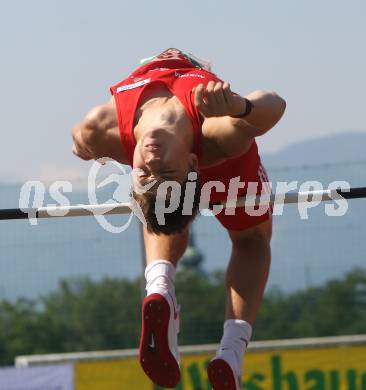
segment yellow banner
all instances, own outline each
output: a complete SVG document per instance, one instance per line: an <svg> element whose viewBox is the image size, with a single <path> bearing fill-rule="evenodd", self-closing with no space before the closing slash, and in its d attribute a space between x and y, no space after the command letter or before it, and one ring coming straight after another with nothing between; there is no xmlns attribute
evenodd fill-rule
<svg viewBox="0 0 366 390"><path fill-rule="evenodd" d="M273 350L269 352L247 352L245 359L245 372L242 388L250 390L366 390L366 346L317 348L298 350ZM92 362L83 362L75 364L75 390L117 390L126 389L149 390L159 390L160 388L152 384L145 376L138 363L137 357L128 359ZM212 356L207 354L182 356L182 380L175 390L211 390L207 380L206 367Z"/></svg>

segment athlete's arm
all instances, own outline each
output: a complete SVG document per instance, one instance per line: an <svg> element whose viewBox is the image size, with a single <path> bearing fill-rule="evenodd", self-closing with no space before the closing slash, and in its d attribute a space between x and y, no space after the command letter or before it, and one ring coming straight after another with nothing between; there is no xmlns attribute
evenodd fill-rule
<svg viewBox="0 0 366 390"><path fill-rule="evenodd" d="M123 154L114 100L113 96L108 103L94 107L88 112L83 120L72 128L73 143L72 150L75 155L85 160L97 159L103 157L109 157L121 163L128 163Z"/></svg>
<svg viewBox="0 0 366 390"><path fill-rule="evenodd" d="M203 151L202 162L203 166L209 166L217 164L229 158L237 157L247 152L250 148L254 139L253 133L257 130L248 124L245 124L245 128L243 128L242 120L228 116L222 116L220 117L209 117L204 120L202 128L203 140Z"/></svg>
<svg viewBox="0 0 366 390"><path fill-rule="evenodd" d="M274 92L259 91L255 91L244 98L231 92L228 83L219 83L209 82L205 90L202 85L195 88L195 103L198 109L204 117L204 121L202 130L205 138L210 146L208 154L211 154L212 159L218 158L219 154L224 158L230 158L238 156L246 152L250 147L255 137L265 134L270 129L279 121L283 114L286 106L285 101ZM247 104L251 104L252 108L249 114L241 118L237 118L247 111Z"/></svg>
<svg viewBox="0 0 366 390"><path fill-rule="evenodd" d="M253 136L259 136L264 134L274 126L281 118L286 108L286 101L273 91L256 90L248 95L244 99L238 96L238 98L249 100L252 106L252 109L248 115L241 119L243 123L241 125L245 128L247 124L251 127L257 129L253 132Z"/></svg>

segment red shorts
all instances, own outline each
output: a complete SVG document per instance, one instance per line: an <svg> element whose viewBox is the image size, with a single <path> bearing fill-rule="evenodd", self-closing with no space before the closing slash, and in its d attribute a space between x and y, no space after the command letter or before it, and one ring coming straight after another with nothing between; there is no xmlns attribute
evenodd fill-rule
<svg viewBox="0 0 366 390"><path fill-rule="evenodd" d="M232 211L234 215L227 215L230 209L224 209L215 216L226 229L238 231L248 229L266 221L272 216L272 208L264 206L260 207L248 207L247 208L243 207L237 207ZM256 194L252 193L249 195L269 194L271 191L266 172L263 166L260 163L258 170L258 175L257 180L252 182L258 182ZM239 196L244 196L248 193L247 192L239 193Z"/></svg>
<svg viewBox="0 0 366 390"><path fill-rule="evenodd" d="M271 193L271 188L266 171L261 162L258 153L257 146L254 142L251 148L245 155L229 160L217 166L210 168L201 170L201 184L203 185L209 181L218 181L224 184L225 191L219 192L214 188L211 193L210 202L215 204L227 200L231 197L228 190L232 179L240 180L244 188L240 188L238 192L238 197L249 195L262 195ZM223 209L215 216L226 229L237 231L245 230L267 221L272 216L272 208L268 206L252 207L237 207L234 209Z"/></svg>

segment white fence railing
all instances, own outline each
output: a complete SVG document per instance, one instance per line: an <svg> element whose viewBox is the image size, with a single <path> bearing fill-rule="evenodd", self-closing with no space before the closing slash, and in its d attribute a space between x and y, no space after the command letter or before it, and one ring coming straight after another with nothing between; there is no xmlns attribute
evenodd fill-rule
<svg viewBox="0 0 366 390"><path fill-rule="evenodd" d="M15 367L22 367L42 365L72 363L83 361L112 360L124 359L138 356L138 349L130 349L126 350L98 351L38 355L22 356L15 357ZM366 334L362 335L338 336L332 337L310 338L293 339L258 341L251 342L249 345L249 351L264 351L313 348L340 347L354 345L366 345ZM180 347L180 351L182 355L191 355L209 353L215 353L218 346L215 344L206 344L208 345L185 346Z"/></svg>

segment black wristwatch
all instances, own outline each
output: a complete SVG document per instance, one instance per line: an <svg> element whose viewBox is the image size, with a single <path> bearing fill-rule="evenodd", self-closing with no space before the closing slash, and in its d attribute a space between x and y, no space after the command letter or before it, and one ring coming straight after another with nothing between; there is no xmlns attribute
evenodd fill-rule
<svg viewBox="0 0 366 390"><path fill-rule="evenodd" d="M251 101L246 98L244 98L246 102L246 109L244 113L239 115L235 116L235 118L243 118L247 116L251 113L252 110L254 105L253 104Z"/></svg>

